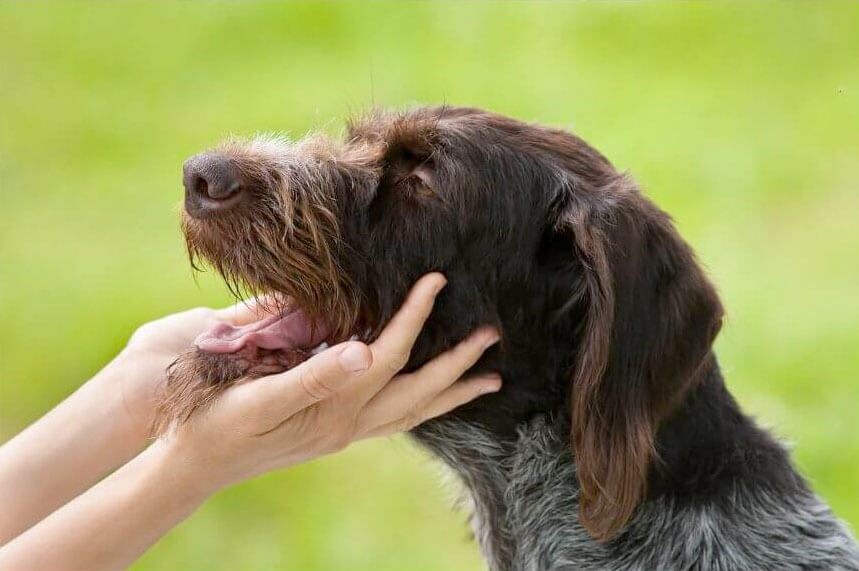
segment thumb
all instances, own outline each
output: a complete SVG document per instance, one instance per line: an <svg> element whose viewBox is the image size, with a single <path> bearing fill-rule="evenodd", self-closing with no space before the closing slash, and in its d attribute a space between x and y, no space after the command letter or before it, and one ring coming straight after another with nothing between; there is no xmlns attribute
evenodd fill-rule
<svg viewBox="0 0 859 571"><path fill-rule="evenodd" d="M296 367L281 373L262 378L257 381L263 408L282 418L286 418L336 393L361 376L372 364L373 356L369 346L355 340L336 345L321 352Z"/></svg>

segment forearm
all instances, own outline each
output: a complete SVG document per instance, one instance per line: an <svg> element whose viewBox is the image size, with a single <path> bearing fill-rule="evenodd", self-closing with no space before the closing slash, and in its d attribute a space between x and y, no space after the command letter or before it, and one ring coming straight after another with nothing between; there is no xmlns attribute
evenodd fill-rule
<svg viewBox="0 0 859 571"><path fill-rule="evenodd" d="M133 457L146 444L147 432L145 424L128 412L129 396L123 394L119 376L122 368L114 362L39 420L0 448L0 495L3 499L3 508L0 512L0 546L10 540L92 485L110 471Z"/></svg>
<svg viewBox="0 0 859 571"><path fill-rule="evenodd" d="M191 466L178 460L166 443L158 442L113 474L0 549L0 568L5 570L24 569L119 569L127 567L168 531L191 514L214 490L200 486Z"/></svg>

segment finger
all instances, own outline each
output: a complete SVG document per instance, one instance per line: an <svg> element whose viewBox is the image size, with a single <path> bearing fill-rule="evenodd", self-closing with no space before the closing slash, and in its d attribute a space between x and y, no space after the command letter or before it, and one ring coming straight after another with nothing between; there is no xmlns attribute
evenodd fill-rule
<svg viewBox="0 0 859 571"><path fill-rule="evenodd" d="M456 346L433 359L416 372L397 377L378 392L367 404L361 412L367 423L379 425L391 422L406 415L408 411L420 408L458 380L465 371L475 364L486 349L498 340L498 334L493 328L485 327L477 330Z"/></svg>
<svg viewBox="0 0 859 571"><path fill-rule="evenodd" d="M436 396L427 404L413 413L391 422L373 428L362 434L361 438L385 436L402 431L410 430L422 423L442 415L483 395L497 392L501 387L501 379L498 375L493 374L482 376L459 380Z"/></svg>
<svg viewBox="0 0 859 571"><path fill-rule="evenodd" d="M421 423L442 415L469 402L482 395L498 392L503 384L500 376L496 374L489 374L461 380L455 383L437 396L424 408Z"/></svg>
<svg viewBox="0 0 859 571"><path fill-rule="evenodd" d="M500 336L497 330L490 326L482 326L473 332L464 340L452 348L423 365L420 369L413 374L422 378L439 378L441 383L445 379L449 380L446 385L439 387L439 391L460 377L471 367L476 363L487 349L499 341Z"/></svg>
<svg viewBox="0 0 859 571"><path fill-rule="evenodd" d="M216 319L229 322L234 325L239 326L246 325L253 322L258 321L271 314L274 301L274 297L270 294L259 296L240 301L233 305L225 308L215 310L214 313Z"/></svg>
<svg viewBox="0 0 859 571"><path fill-rule="evenodd" d="M261 378L251 384L257 389L254 399L259 411L269 417L285 419L304 409L330 397L355 381L363 375L372 364L373 356L368 346L360 342L350 341L332 347L321 352L297 366L285 372Z"/></svg>
<svg viewBox="0 0 859 571"><path fill-rule="evenodd" d="M379 336L372 346L377 366L385 366L392 375L399 370L406 364L413 345L424 323L431 313L435 298L438 293L446 284L444 276L438 273L431 273L422 277L411 289L403 304Z"/></svg>

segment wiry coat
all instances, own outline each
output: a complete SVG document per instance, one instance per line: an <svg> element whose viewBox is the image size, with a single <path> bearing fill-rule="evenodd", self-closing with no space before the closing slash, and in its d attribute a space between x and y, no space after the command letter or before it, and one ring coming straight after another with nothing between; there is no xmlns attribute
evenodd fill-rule
<svg viewBox="0 0 859 571"><path fill-rule="evenodd" d="M452 420L427 423L416 431L420 440L457 472L464 485L473 514L473 531L491 570L544 571L550 570L605 571L697 570L708 571L770 570L774 571L849 570L859 569L859 552L848 531L817 496L800 485L789 494L765 485L740 484L729 494L707 501L689 501L666 494L643 502L622 533L606 543L596 542L577 518L579 491L575 460L569 455L564 422L541 415L520 426L514 439L500 439L475 424Z"/></svg>
<svg viewBox="0 0 859 571"><path fill-rule="evenodd" d="M722 308L715 290L668 218L601 154L570 133L523 123L479 110L440 107L397 114L375 114L353 124L342 144L315 137L295 145L277 141L231 142L215 151L233 165L245 194L236 207L215 217L185 216L184 227L192 255L208 259L232 283L282 296L330 324L333 342L352 335L371 341L397 308L410 284L426 271L443 271L449 281L410 356L408 368L418 367L483 323L502 331L502 343L487 352L473 371L500 371L504 388L415 428L413 435L457 471L474 501L476 535L492 570L757 569L859 569L856 542L795 471L784 448L743 414L726 389L711 347L721 323ZM173 367L163 410L182 419L233 379L223 359L192 351Z"/></svg>

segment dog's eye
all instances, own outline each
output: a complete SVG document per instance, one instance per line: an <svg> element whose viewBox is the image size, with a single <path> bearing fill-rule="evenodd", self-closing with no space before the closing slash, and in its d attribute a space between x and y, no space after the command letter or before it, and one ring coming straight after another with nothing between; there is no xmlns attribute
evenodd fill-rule
<svg viewBox="0 0 859 571"><path fill-rule="evenodd" d="M430 198L435 196L435 191L430 187L426 185L419 181L415 184L415 193L423 197Z"/></svg>
<svg viewBox="0 0 859 571"><path fill-rule="evenodd" d="M414 192L420 196L428 198L433 197L437 194L434 189L434 178L430 168L425 165L419 165L411 174L414 181Z"/></svg>

